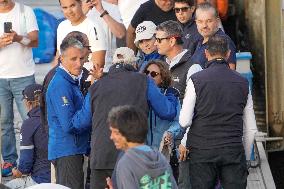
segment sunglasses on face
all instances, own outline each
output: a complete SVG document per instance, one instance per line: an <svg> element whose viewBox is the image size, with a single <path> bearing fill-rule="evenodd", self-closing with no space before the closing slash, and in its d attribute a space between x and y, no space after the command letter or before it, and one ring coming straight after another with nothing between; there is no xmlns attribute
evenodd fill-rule
<svg viewBox="0 0 284 189"><path fill-rule="evenodd" d="M174 8L175 13L183 12L187 12L189 8L190 10L190 7L182 7L180 8Z"/></svg>
<svg viewBox="0 0 284 189"><path fill-rule="evenodd" d="M162 40L166 39L175 38L180 38L180 36L176 35L170 35L166 37L162 38L159 38L155 36L157 35L154 36L157 43L161 43L162 41Z"/></svg>
<svg viewBox="0 0 284 189"><path fill-rule="evenodd" d="M154 78L160 74L160 73L153 71L146 70L144 73L147 75L151 74L149 75L153 78Z"/></svg>
<svg viewBox="0 0 284 189"><path fill-rule="evenodd" d="M156 41L159 43L163 42L162 41L162 40L167 39L169 39L169 37L159 38L156 37Z"/></svg>

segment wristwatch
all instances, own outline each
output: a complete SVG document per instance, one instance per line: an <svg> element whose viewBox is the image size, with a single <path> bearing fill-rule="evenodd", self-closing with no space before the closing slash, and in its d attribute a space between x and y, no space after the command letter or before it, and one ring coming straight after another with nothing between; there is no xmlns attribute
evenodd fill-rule
<svg viewBox="0 0 284 189"><path fill-rule="evenodd" d="M22 44L26 46L30 44L31 40L28 38L24 36L23 36L21 41L19 42Z"/></svg>
<svg viewBox="0 0 284 189"><path fill-rule="evenodd" d="M109 14L107 10L103 10L105 11L100 15L101 18L106 15Z"/></svg>

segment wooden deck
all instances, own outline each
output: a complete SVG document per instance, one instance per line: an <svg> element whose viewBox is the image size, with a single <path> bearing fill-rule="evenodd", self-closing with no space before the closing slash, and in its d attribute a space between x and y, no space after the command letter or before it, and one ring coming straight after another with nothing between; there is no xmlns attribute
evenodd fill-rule
<svg viewBox="0 0 284 189"><path fill-rule="evenodd" d="M276 188L269 165L267 158L262 142L257 139L259 138L256 138L256 144L259 154L260 165L258 167L249 169L249 173L248 180L247 189L276 189Z"/></svg>

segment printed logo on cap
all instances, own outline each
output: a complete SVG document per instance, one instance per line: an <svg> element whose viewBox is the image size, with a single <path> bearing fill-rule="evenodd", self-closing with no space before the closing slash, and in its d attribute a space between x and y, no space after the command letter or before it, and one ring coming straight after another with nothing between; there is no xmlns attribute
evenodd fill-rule
<svg viewBox="0 0 284 189"><path fill-rule="evenodd" d="M136 31L137 33L141 33L145 31L147 29L146 26L139 26Z"/></svg>

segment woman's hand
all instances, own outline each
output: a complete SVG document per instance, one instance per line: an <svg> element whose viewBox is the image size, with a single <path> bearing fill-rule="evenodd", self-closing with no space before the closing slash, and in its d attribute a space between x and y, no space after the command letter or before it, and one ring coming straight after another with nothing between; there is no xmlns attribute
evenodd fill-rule
<svg viewBox="0 0 284 189"><path fill-rule="evenodd" d="M173 142L173 136L171 132L167 132L165 137L164 140L164 144L167 145L171 145Z"/></svg>

